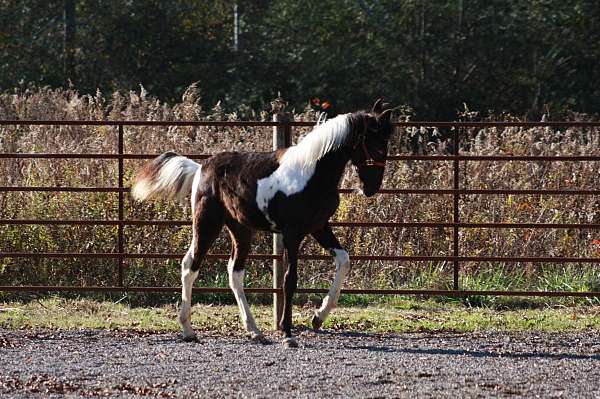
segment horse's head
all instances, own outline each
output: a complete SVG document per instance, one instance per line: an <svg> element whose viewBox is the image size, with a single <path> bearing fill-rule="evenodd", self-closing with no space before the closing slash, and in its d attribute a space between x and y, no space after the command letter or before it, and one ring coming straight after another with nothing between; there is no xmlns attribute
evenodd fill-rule
<svg viewBox="0 0 600 399"><path fill-rule="evenodd" d="M374 195L380 188L382 183L388 149L388 142L393 129L390 119L392 110L383 103L382 99L377 99L370 113L362 112L351 114L351 119L353 127L353 139L351 145L351 161L357 170L360 179L362 183L362 191L368 197Z"/></svg>

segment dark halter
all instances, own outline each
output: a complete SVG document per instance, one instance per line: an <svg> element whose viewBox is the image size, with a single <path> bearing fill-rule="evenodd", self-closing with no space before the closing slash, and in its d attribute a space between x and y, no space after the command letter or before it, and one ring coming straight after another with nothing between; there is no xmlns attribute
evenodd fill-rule
<svg viewBox="0 0 600 399"><path fill-rule="evenodd" d="M362 140L362 146L365 157L365 158L364 162L360 165L357 167L376 167L385 168L387 162L383 161L378 161L373 158L369 152L366 145L366 140Z"/></svg>
<svg viewBox="0 0 600 399"><path fill-rule="evenodd" d="M383 161L378 161L373 158L369 152L366 143L367 129L367 125L365 120L363 118L363 128L362 133L358 136L358 140L355 143L354 148L356 148L360 142L362 146L363 152L366 159L359 165L355 165L356 168L369 167L374 167L385 168L387 162Z"/></svg>

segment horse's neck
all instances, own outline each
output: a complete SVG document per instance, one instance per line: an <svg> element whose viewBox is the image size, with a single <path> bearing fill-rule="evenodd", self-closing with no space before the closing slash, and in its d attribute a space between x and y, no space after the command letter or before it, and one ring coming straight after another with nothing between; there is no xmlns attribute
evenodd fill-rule
<svg viewBox="0 0 600 399"><path fill-rule="evenodd" d="M350 152L346 145L327 154L321 159L318 161L314 177L315 182L325 189L334 188L338 187L345 170L347 164L350 159Z"/></svg>

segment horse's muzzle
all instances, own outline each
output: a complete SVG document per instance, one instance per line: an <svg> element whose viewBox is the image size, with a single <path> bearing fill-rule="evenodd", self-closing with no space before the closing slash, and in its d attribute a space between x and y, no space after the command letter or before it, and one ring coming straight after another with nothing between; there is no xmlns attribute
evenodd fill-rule
<svg viewBox="0 0 600 399"><path fill-rule="evenodd" d="M367 197L371 197L377 193L377 191L378 190L365 187L361 189L358 191Z"/></svg>

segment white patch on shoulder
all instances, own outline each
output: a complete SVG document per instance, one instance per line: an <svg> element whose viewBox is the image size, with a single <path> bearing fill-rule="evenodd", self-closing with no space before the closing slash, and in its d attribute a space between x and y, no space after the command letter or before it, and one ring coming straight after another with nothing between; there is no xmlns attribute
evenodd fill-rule
<svg viewBox="0 0 600 399"><path fill-rule="evenodd" d="M273 229L278 229L275 223L268 215L268 204L277 192L281 192L288 197L302 191L314 173L318 160L330 152L342 146L346 141L351 129L348 114L344 114L332 119L316 127L295 146L289 147L282 157L278 168L268 177L258 180L257 187L256 201L259 208L270 223Z"/></svg>

